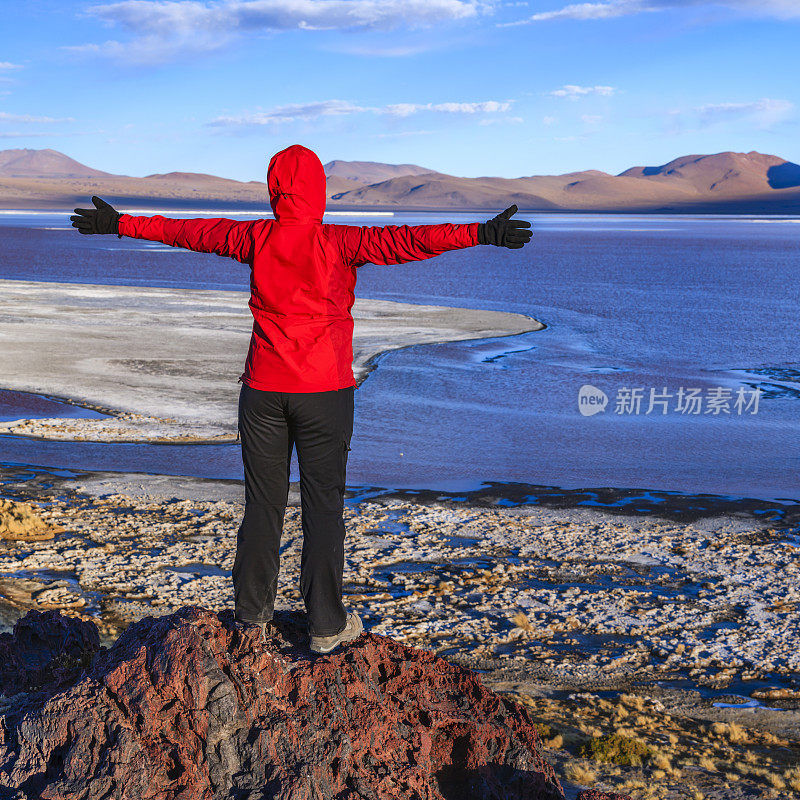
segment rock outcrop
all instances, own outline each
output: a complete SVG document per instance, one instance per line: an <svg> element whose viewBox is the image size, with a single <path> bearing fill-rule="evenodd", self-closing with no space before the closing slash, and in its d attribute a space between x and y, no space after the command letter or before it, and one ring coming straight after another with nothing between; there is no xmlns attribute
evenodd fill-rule
<svg viewBox="0 0 800 800"><path fill-rule="evenodd" d="M11 633L0 636L0 676L4 698L0 699L0 798L160 800L210 800L214 798L429 800L562 800L563 792L551 765L543 758L534 725L525 708L484 688L475 673L385 637L367 634L326 657L308 652L302 615L285 612L277 614L277 633L264 645L255 632L235 630L231 614L188 607L166 617L148 617L130 626L111 648L101 648L94 624L50 612L29 611ZM620 796L584 791L582 800L621 800Z"/></svg>
<svg viewBox="0 0 800 800"><path fill-rule="evenodd" d="M57 611L31 611L16 623L13 634L0 634L0 691L7 696L26 692L55 693L60 687L74 683L89 665L100 648L99 631L93 623L66 616Z"/></svg>

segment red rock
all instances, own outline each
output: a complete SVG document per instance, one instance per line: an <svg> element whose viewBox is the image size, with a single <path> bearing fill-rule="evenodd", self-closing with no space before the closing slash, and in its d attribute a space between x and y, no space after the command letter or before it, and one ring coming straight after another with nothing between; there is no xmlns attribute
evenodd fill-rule
<svg viewBox="0 0 800 800"><path fill-rule="evenodd" d="M484 688L474 672L451 664L426 651L405 646L385 637L369 634L325 657L308 652L302 616L283 612L276 619L280 633L263 646L255 633L234 630L231 612L216 613L188 607L162 618L147 617L129 628L110 649L100 648L88 669L67 686L50 686L20 697L20 704L0 718L0 797L35 797L44 800L210 800L215 797L289 800L562 800L563 793L553 770L541 754L538 736L525 708ZM50 617L40 632L42 660L66 641L94 642L79 620L64 618L54 628ZM9 659L18 658L15 645L30 654L28 628L42 622L36 617L19 627L20 642L3 642ZM617 795L582 794L584 800Z"/></svg>

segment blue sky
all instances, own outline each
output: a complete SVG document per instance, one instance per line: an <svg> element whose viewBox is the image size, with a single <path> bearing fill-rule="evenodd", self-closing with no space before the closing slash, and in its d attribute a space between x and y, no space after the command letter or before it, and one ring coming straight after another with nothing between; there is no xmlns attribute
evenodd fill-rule
<svg viewBox="0 0 800 800"><path fill-rule="evenodd" d="M46 0L28 0L5 8L0 43L0 149L51 147L98 169L137 176L174 170L212 173L242 180L263 180L269 155L296 141L314 149L324 162L335 158L415 164L462 176L551 174L593 168L615 173L634 165L657 165L683 154L759 150L800 162L800 70L796 53L800 39L800 0L629 0L497 2L476 0L152 0L71 4Z"/></svg>

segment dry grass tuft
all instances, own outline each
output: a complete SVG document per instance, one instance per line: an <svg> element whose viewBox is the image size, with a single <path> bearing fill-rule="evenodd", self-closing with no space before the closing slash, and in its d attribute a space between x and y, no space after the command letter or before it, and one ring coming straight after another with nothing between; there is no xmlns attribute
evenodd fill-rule
<svg viewBox="0 0 800 800"><path fill-rule="evenodd" d="M626 694L622 693L619 698L620 702L638 711L643 711L645 707L645 699L637 695Z"/></svg>
<svg viewBox="0 0 800 800"><path fill-rule="evenodd" d="M800 767L794 767L784 773L784 777L788 785L795 793L800 794Z"/></svg>
<svg viewBox="0 0 800 800"><path fill-rule="evenodd" d="M517 612L512 618L511 621L516 627L526 631L533 631L534 627L525 613L521 612Z"/></svg>
<svg viewBox="0 0 800 800"><path fill-rule="evenodd" d="M740 725L734 722L727 723L723 722L713 722L710 727L710 732L733 743L743 743L749 741L750 737L746 730Z"/></svg>
<svg viewBox="0 0 800 800"><path fill-rule="evenodd" d="M654 768L661 770L672 770L671 758L662 752L657 751L652 753L650 760L650 762Z"/></svg>
<svg viewBox="0 0 800 800"><path fill-rule="evenodd" d="M597 776L595 772L581 764L574 762L568 762L564 768L564 775L567 780L580 785L587 786L593 785L597 780Z"/></svg>

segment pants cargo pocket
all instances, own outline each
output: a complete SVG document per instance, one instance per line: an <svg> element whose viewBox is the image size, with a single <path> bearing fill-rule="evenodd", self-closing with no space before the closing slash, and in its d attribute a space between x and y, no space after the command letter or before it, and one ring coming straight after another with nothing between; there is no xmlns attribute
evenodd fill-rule
<svg viewBox="0 0 800 800"><path fill-rule="evenodd" d="M351 449L347 440L346 439L341 441L340 454L339 487L340 491L343 497L346 487L346 472L348 459L348 455Z"/></svg>

